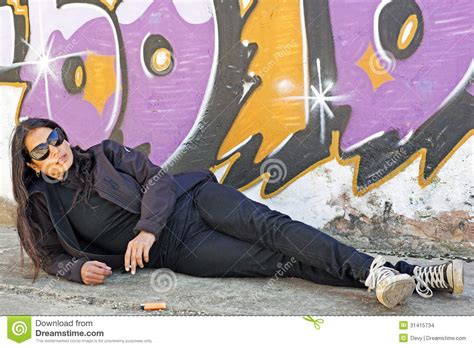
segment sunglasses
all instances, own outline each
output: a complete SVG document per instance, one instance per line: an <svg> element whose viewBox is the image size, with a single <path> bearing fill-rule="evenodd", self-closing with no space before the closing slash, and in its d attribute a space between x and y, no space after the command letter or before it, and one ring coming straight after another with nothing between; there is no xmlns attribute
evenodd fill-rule
<svg viewBox="0 0 474 348"><path fill-rule="evenodd" d="M50 151L49 150L49 145L58 146L62 144L65 139L64 135L60 129L56 127L52 131L48 137L46 143L42 143L38 145L33 149L29 153L30 158L35 159L33 160L41 161L45 159L49 156Z"/></svg>

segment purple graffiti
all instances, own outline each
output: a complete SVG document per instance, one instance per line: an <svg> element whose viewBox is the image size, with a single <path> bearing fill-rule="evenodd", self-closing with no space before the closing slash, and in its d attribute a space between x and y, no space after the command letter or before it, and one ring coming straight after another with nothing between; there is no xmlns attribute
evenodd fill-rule
<svg viewBox="0 0 474 348"><path fill-rule="evenodd" d="M337 82L333 91L333 95L346 95L348 99L334 104L349 104L352 109L349 123L341 139L341 149L346 150L378 134L392 130L397 130L401 139L415 131L437 111L462 81L468 72L473 57L472 0L452 1L416 0L423 16L424 32L423 39L413 55L406 59L397 59L385 67L393 79L386 81L375 90L366 72L356 64L364 54L369 44L376 50L376 39L374 35L374 17L376 20L378 5L383 6L383 2L371 1L350 2L346 1L331 2L330 10L335 46L335 53L338 71Z"/></svg>
<svg viewBox="0 0 474 348"><path fill-rule="evenodd" d="M214 50L214 23L212 17L204 23L194 24L188 22L179 14L172 0L155 1L133 22L119 25L116 29L106 13L102 18L97 18L81 23L69 38L65 39L61 31L57 30L51 34L42 50L49 51L49 56L52 60L48 67L51 73L38 75L38 67L31 65L22 67L21 79L35 85L27 94L22 105L22 111L32 117L49 117L61 123L71 136L71 141L84 147L88 147L110 136L113 130L122 132L122 142L132 147L148 142L151 148L150 159L160 165L173 153L190 131L200 111L212 69ZM159 36L156 45L166 41L166 52L172 52L173 65L166 74L150 74L144 61L145 40L151 36ZM80 61L66 62L72 52L84 52L76 56ZM42 21L55 21L59 17L44 15ZM68 88L65 79L69 79L72 86ZM70 92L79 86L78 93ZM121 36L123 48L117 38ZM60 59L53 59L59 56L68 56Z"/></svg>

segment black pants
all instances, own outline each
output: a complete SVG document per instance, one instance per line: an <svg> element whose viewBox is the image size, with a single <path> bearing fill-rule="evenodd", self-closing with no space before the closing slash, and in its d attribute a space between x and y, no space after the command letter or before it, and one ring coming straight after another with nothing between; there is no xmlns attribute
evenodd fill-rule
<svg viewBox="0 0 474 348"><path fill-rule="evenodd" d="M176 272L201 277L297 277L321 284L339 286L364 287L363 281L367 278L373 257L344 244L313 227L250 199L233 187L209 181L198 185L186 194L180 196L176 203L174 214L169 218L165 227L150 253L150 267L159 267L168 268ZM395 266L387 262L385 266L392 267L403 273L413 274L414 266L400 260Z"/></svg>

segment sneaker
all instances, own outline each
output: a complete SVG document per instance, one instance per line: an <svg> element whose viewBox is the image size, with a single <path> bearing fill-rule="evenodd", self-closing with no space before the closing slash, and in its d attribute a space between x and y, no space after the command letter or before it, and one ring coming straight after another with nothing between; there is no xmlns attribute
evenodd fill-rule
<svg viewBox="0 0 474 348"><path fill-rule="evenodd" d="M392 268L383 266L386 261L382 256L378 255L373 261L370 267L369 274L365 282L369 292L375 288L377 300L390 309L398 304L403 303L408 299L413 292L415 287L415 282L412 276L407 274L403 274Z"/></svg>
<svg viewBox="0 0 474 348"><path fill-rule="evenodd" d="M453 260L443 264L427 266L416 266L414 269L414 275L413 277L416 283L416 290L419 295L425 298L429 298L432 297L433 293L432 289L437 290L442 290L447 291L453 294L461 294L464 289L464 285L463 262L460 260Z"/></svg>

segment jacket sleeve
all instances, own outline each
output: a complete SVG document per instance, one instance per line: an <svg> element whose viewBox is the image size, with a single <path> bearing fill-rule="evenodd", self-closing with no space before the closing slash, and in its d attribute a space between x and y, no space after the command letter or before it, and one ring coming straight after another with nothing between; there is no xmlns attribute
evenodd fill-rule
<svg viewBox="0 0 474 348"><path fill-rule="evenodd" d="M86 257L74 257L67 253L62 246L58 238L57 233L50 218L44 196L40 193L34 194L30 197L30 211L31 217L41 228L41 236L37 243L46 253L41 262L41 268L48 274L62 277L68 280L84 284L80 273L82 266L89 259Z"/></svg>
<svg viewBox="0 0 474 348"><path fill-rule="evenodd" d="M174 211L176 200L176 183L172 176L168 174L159 166L153 163L141 152L135 149L127 147L113 140L107 139L102 142L105 155L106 155L116 169L132 176L141 186L143 195L141 201L141 214L140 219L133 230L136 236L142 230L153 233L157 240L168 218Z"/></svg>

